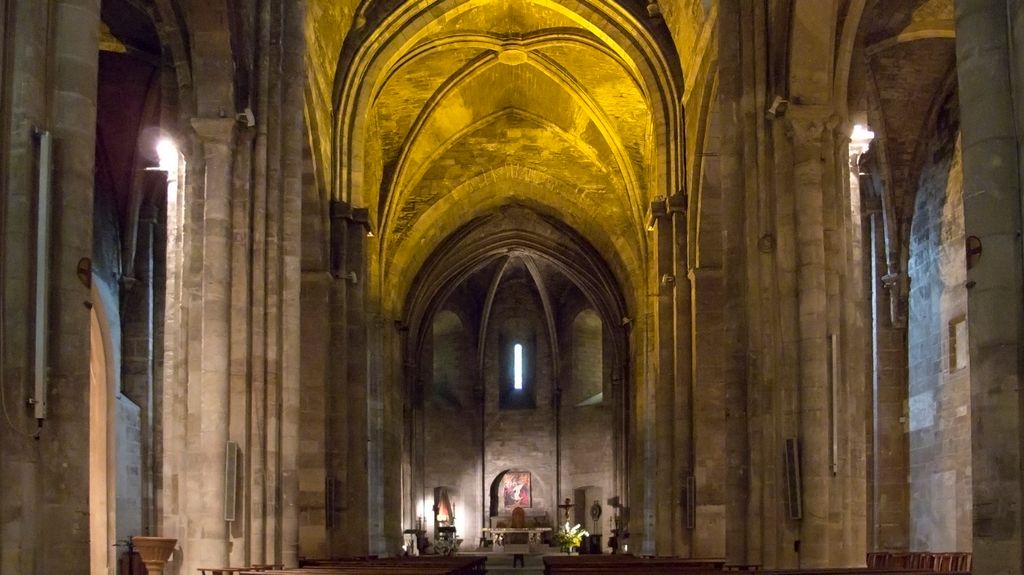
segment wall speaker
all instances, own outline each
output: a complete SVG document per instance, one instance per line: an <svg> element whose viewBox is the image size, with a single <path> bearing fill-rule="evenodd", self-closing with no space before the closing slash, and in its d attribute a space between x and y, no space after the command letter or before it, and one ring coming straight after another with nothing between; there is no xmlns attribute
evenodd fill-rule
<svg viewBox="0 0 1024 575"><path fill-rule="evenodd" d="M785 443L784 467L785 471L787 512L790 519L802 519L802 497L799 440L795 438L786 438Z"/></svg>
<svg viewBox="0 0 1024 575"><path fill-rule="evenodd" d="M237 443L229 440L226 444L225 461L224 494L224 519L227 523L235 521L236 513L236 502L238 462L239 448Z"/></svg>

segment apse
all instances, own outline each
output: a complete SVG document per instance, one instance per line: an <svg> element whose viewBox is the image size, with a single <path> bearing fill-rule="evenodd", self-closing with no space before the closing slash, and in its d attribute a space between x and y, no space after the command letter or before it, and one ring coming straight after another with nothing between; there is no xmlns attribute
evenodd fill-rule
<svg viewBox="0 0 1024 575"><path fill-rule="evenodd" d="M415 377L408 393L414 417L410 419L412 492L409 496L417 525L425 525L428 535L449 521L470 540L485 528L510 527L514 508L522 506L526 527L555 528L565 517L558 505L578 493L620 494L625 453L617 447L623 436L624 415L622 360L625 351L621 325L611 320L623 315L622 296L599 254L568 227L520 206L509 206L472 223L445 242L418 277L409 300L407 365L415 365ZM434 502L439 488L452 496L454 518ZM614 515L609 512L591 528L607 537Z"/></svg>

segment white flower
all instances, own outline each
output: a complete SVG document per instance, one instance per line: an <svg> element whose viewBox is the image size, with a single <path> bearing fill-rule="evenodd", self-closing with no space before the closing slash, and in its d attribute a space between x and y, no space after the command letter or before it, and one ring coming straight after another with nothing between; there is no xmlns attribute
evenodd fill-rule
<svg viewBox="0 0 1024 575"><path fill-rule="evenodd" d="M586 530L582 529L580 523L570 527L568 520L559 530L554 537L561 547L575 548L581 545L583 538L590 536Z"/></svg>

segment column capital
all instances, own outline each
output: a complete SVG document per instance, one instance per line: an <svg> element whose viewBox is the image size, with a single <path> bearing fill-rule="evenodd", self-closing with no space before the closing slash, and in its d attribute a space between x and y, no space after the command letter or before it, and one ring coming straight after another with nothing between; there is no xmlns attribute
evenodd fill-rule
<svg viewBox="0 0 1024 575"><path fill-rule="evenodd" d="M333 220L345 220L356 224L360 224L370 230L368 208L355 208L350 203L339 200L334 200L330 202L330 218Z"/></svg>
<svg viewBox="0 0 1024 575"><path fill-rule="evenodd" d="M657 196L650 202L646 217L646 223L648 231L654 231L659 221L668 216L669 212L668 199L664 196Z"/></svg>
<svg viewBox="0 0 1024 575"><path fill-rule="evenodd" d="M685 215L688 208L688 198L685 192L679 192L669 197L666 203L668 212L672 214L681 213Z"/></svg>
<svg viewBox="0 0 1024 575"><path fill-rule="evenodd" d="M236 120L232 118L209 117L195 117L191 119L191 124L201 143L205 144L210 143L218 143L226 145L230 145L235 135Z"/></svg>
<svg viewBox="0 0 1024 575"><path fill-rule="evenodd" d="M831 106L807 105L795 105L791 104L788 108L785 118L787 131L797 144L811 142L819 143L826 129L832 129L840 122Z"/></svg>

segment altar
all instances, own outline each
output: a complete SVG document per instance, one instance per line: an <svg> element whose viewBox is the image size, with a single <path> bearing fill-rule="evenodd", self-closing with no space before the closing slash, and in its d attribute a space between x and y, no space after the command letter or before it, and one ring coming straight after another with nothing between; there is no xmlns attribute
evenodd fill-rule
<svg viewBox="0 0 1024 575"><path fill-rule="evenodd" d="M551 527L486 527L482 529L484 534L483 539L493 539L495 545L504 545L504 537L509 534L527 534L530 545L541 544L541 537L543 533L552 531Z"/></svg>

